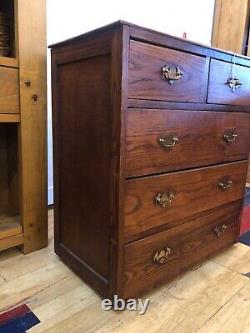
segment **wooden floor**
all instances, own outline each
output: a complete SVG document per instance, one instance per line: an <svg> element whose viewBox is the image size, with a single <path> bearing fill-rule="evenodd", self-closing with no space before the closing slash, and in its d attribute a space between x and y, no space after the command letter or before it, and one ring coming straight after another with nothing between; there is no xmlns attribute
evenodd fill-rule
<svg viewBox="0 0 250 333"><path fill-rule="evenodd" d="M33 327L29 332L50 332L69 333L73 332L90 333L108 333L112 332L121 333L159 332L184 333L198 332L203 333L229 333L250 332L250 279L246 276L250 269L250 247L239 244L232 247L222 254L212 258L186 274L147 296L151 301L146 314L141 316L137 313L127 311L121 312L105 311L101 310L99 297L68 269L53 253L52 234L53 212L49 211L50 227L50 244L48 248L25 256L15 249L10 250L0 253L0 312L25 302L42 322L38 325Z"/></svg>

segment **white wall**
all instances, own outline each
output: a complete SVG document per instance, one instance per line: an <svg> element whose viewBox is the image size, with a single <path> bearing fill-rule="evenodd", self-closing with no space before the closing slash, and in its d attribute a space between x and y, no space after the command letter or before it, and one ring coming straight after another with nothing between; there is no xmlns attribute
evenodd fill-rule
<svg viewBox="0 0 250 333"><path fill-rule="evenodd" d="M47 0L48 28L48 44L54 43L99 27L120 19L180 37L186 32L188 39L206 44L210 44L214 4L214 0L154 0L146 1L126 0L122 1L116 0L89 0ZM50 61L49 59L48 70L48 135L49 179L48 177L49 190L48 197L49 203L53 203L52 151L51 111L50 76Z"/></svg>

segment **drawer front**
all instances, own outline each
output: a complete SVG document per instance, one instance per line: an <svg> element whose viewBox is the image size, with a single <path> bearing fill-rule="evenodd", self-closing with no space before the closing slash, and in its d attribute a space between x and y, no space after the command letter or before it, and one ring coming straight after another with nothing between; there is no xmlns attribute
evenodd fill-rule
<svg viewBox="0 0 250 333"><path fill-rule="evenodd" d="M250 105L250 68L238 65L235 65L235 69L233 70L232 64L217 60L213 59L211 61L210 70L208 92L208 97L207 102L210 103L222 104L239 105ZM231 82L232 87L230 88L228 80L232 77L234 71L235 76L239 81L241 85L238 88Z"/></svg>
<svg viewBox="0 0 250 333"><path fill-rule="evenodd" d="M247 161L243 161L188 171L171 173L158 176L127 180L126 183L124 230L125 238L127 242L142 237L148 231L152 233L153 229L163 225L168 228L182 224L184 219L221 205L241 199L244 193L247 169Z"/></svg>
<svg viewBox="0 0 250 333"><path fill-rule="evenodd" d="M135 41L130 41L129 83L128 98L141 99L158 100L179 102L205 102L206 98L206 93L208 66L208 62L206 58L193 55L186 53Z"/></svg>
<svg viewBox="0 0 250 333"><path fill-rule="evenodd" d="M144 292L156 287L166 281L178 275L189 267L197 263L201 260L221 249L237 241L239 228L239 216L241 209L241 202L237 202L233 204L224 206L209 213L209 215L201 217L185 224L140 240L129 244L125 246L124 285L124 297L138 296Z"/></svg>
<svg viewBox="0 0 250 333"><path fill-rule="evenodd" d="M247 159L250 147L250 115L246 113L237 113L206 111L184 111L154 110L129 110L127 120L127 138L126 173L127 177L137 176L206 165L238 160Z"/></svg>
<svg viewBox="0 0 250 333"><path fill-rule="evenodd" d="M19 113L19 88L18 73L18 69L14 68L0 67L0 113Z"/></svg>

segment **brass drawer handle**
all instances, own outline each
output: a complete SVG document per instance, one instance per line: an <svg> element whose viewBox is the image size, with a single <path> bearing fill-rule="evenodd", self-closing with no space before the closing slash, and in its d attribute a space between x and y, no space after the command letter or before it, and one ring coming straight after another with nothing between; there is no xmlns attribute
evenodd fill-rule
<svg viewBox="0 0 250 333"><path fill-rule="evenodd" d="M165 66L161 68L161 72L163 76L168 82L171 85L175 83L176 81L181 79L183 74L183 73L177 65L176 67L172 66L170 67L166 65Z"/></svg>
<svg viewBox="0 0 250 333"><path fill-rule="evenodd" d="M233 130L229 130L225 132L223 137L225 141L229 144L237 140L238 136L236 132Z"/></svg>
<svg viewBox="0 0 250 333"><path fill-rule="evenodd" d="M215 234L219 237L226 231L227 227L227 225L225 224L221 224L223 225L219 225L214 228L214 230Z"/></svg>
<svg viewBox="0 0 250 333"><path fill-rule="evenodd" d="M166 192L162 193L156 194L155 199L155 203L157 204L163 208L164 208L171 203L174 197L175 197L175 193L171 192Z"/></svg>
<svg viewBox="0 0 250 333"><path fill-rule="evenodd" d="M223 180L219 181L218 186L222 189L220 190L225 191L231 188L233 184L233 181L229 179L221 179Z"/></svg>
<svg viewBox="0 0 250 333"><path fill-rule="evenodd" d="M228 85L232 92L234 92L239 88L243 85L242 84L238 78L229 78L226 84Z"/></svg>
<svg viewBox="0 0 250 333"><path fill-rule="evenodd" d="M155 263L162 264L166 263L167 260L171 254L171 250L168 246L166 249L163 249L156 252L153 257L153 260Z"/></svg>
<svg viewBox="0 0 250 333"><path fill-rule="evenodd" d="M158 142L163 148L167 150L171 150L175 145L179 143L179 138L174 134L168 134L170 135L165 135L158 138Z"/></svg>

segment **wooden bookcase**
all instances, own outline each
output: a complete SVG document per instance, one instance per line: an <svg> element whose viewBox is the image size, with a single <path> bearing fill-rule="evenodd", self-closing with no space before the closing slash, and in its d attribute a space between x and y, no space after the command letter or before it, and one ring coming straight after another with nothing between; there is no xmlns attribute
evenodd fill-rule
<svg viewBox="0 0 250 333"><path fill-rule="evenodd" d="M46 115L46 10L45 0L0 0L0 12L4 12L8 15L10 26L10 51L8 56L0 56L0 165L1 169L0 176L0 251L15 246L21 246L23 253L28 253L46 246L48 241L47 232L47 180Z"/></svg>
<svg viewBox="0 0 250 333"><path fill-rule="evenodd" d="M224 0L215 0L214 15L213 25L212 38L211 42L212 46L237 53L243 54L249 56L250 49L248 46L249 27L250 9L250 0L236 0L232 1Z"/></svg>

